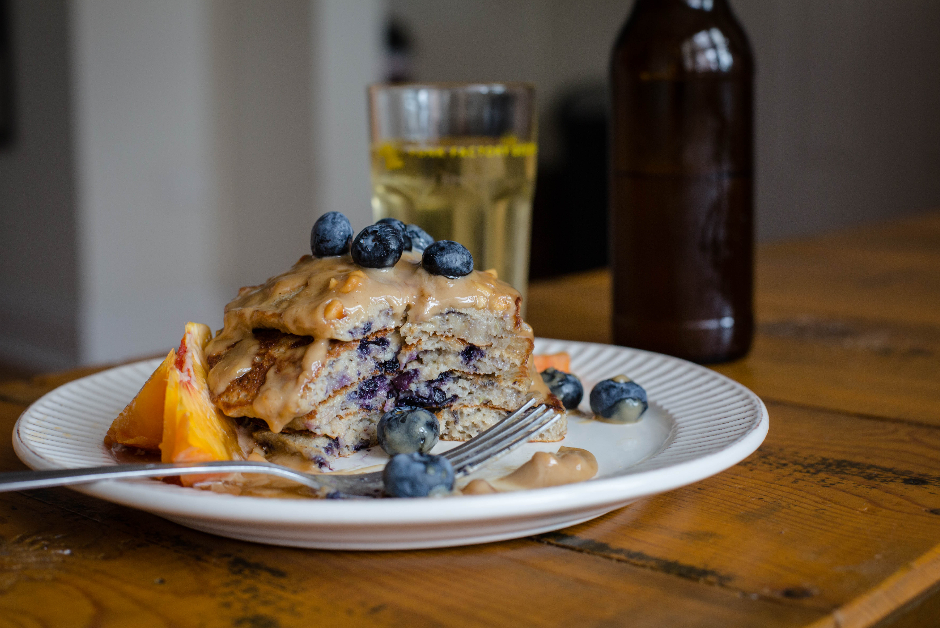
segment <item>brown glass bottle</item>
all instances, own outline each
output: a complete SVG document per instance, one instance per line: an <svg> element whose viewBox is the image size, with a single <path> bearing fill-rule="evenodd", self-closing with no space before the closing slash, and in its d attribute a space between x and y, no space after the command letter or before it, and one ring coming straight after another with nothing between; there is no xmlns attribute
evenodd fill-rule
<svg viewBox="0 0 940 628"><path fill-rule="evenodd" d="M612 111L611 164L611 244L614 309L613 331L615 343L669 354L702 363L730 360L747 354L753 334L752 292L753 288L753 57L745 34L725 0L639 0L618 37L611 58Z"/></svg>

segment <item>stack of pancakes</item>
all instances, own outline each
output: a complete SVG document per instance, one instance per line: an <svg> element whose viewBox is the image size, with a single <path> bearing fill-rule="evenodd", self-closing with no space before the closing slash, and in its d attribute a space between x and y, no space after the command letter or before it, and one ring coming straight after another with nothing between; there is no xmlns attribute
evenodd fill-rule
<svg viewBox="0 0 940 628"><path fill-rule="evenodd" d="M406 253L393 268L373 269L358 267L348 255L326 258L303 257L289 272L272 278L262 285L243 289L226 308L225 326L207 346L211 398L224 413L239 420L268 453L297 453L326 467L332 457L348 454L376 443L375 426L385 411L403 405L425 407L438 415L443 440L464 440L480 432L523 404L531 394L563 412L560 402L544 386L531 364L532 330L520 317L521 298L516 290L489 273L475 271L456 280L426 273L418 253ZM561 440L567 430L564 418L540 436L540 440Z"/></svg>

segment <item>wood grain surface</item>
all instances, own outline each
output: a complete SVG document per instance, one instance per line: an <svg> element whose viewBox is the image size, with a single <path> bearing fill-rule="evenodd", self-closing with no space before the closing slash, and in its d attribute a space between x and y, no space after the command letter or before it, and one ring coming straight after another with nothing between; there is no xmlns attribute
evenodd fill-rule
<svg viewBox="0 0 940 628"><path fill-rule="evenodd" d="M758 333L752 353L744 360L714 367L758 392L768 406L772 425L765 444L743 463L700 483L650 498L577 527L526 539L475 547L405 552L329 552L270 547L214 537L66 489L0 494L0 626L398 626L815 626L932 625L940 606L936 593L940 579L940 211L907 220L759 249L757 296ZM609 276L603 271L532 284L528 318L539 335L602 342L609 340ZM9 434L19 413L40 395L88 370L0 383L0 428ZM22 469L7 438L0 446L0 470Z"/></svg>

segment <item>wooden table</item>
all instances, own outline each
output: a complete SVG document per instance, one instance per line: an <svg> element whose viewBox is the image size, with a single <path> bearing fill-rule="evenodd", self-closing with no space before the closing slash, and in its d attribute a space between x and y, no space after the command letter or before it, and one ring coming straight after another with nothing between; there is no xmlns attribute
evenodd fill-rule
<svg viewBox="0 0 940 628"><path fill-rule="evenodd" d="M755 391L768 404L771 432L759 451L730 470L695 485L641 501L589 523L532 538L475 547L391 553L326 552L263 546L208 536L148 515L61 489L0 495L0 626L227 626L262 627L358 625L665 626L935 626L940 614L940 512L940 212L892 223L760 248L757 290L758 336L749 358L716 368ZM609 277L604 271L537 283L531 287L529 319L541 336L608 341ZM0 423L8 435L20 411L45 392L84 373L74 372L0 384ZM1 470L23 469L7 440L0 453Z"/></svg>

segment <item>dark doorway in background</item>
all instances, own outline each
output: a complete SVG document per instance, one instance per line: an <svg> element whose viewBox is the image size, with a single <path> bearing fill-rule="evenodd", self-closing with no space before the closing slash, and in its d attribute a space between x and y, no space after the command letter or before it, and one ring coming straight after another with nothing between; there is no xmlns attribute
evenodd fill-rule
<svg viewBox="0 0 940 628"><path fill-rule="evenodd" d="M12 28L11 5L10 0L0 0L0 148L9 145L13 140L13 125L14 121L13 92Z"/></svg>

